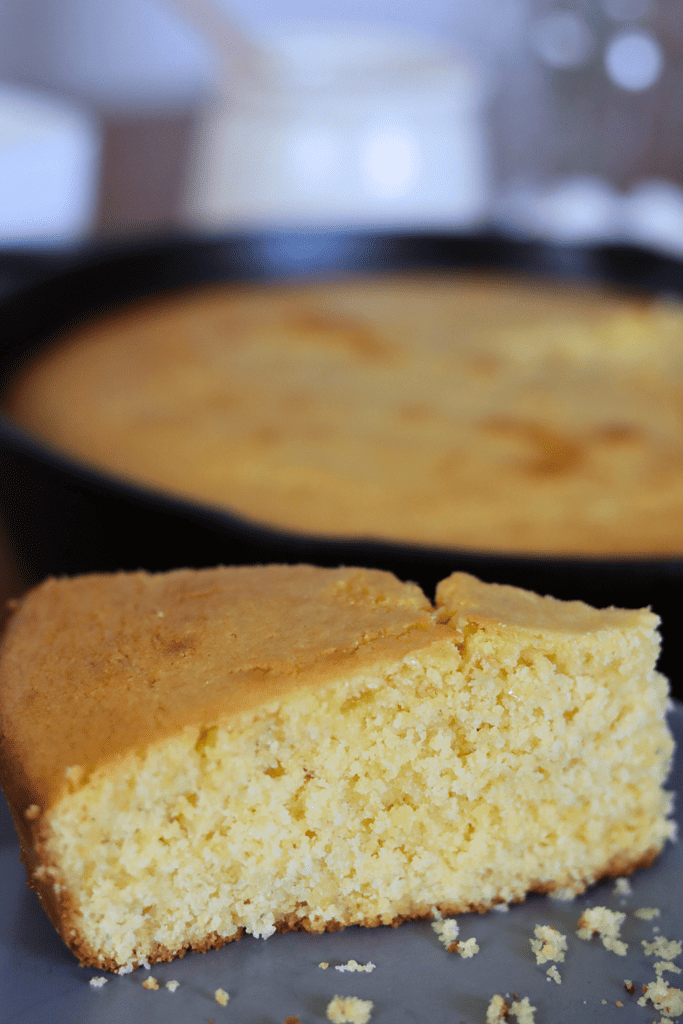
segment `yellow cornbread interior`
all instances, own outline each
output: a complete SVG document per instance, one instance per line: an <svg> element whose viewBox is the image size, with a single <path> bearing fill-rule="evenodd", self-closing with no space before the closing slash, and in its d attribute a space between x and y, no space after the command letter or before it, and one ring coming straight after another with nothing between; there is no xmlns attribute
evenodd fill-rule
<svg viewBox="0 0 683 1024"><path fill-rule="evenodd" d="M87 961L120 970L237 937L241 930L267 937L279 926L319 929L349 924L387 924L405 916L478 909L520 898L531 889L582 888L604 873L620 873L652 858L671 833L669 796L662 789L673 750L665 724L666 682L653 668L657 652L654 614L634 612L585 632L517 629L471 621L430 646L315 690L305 687L222 722L207 721L94 770L89 776L70 775L70 788L46 815L40 874L71 909L65 937Z"/></svg>

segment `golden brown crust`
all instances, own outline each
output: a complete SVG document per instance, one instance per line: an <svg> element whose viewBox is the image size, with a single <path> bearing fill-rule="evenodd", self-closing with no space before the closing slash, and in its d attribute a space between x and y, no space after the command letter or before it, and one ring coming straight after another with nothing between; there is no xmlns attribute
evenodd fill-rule
<svg viewBox="0 0 683 1024"><path fill-rule="evenodd" d="M64 787L64 770L73 765L72 779L77 782L89 767L188 727L218 722L298 687L322 685L344 665L352 672L386 657L400 657L407 647L435 641L431 605L416 585L401 583L389 573L357 569L324 570L309 566L266 566L177 571L155 575L139 572L46 581L23 598L10 617L0 648L0 780L20 812L33 803L42 808ZM29 846L34 846L38 822L18 822Z"/></svg>
<svg viewBox="0 0 683 1024"><path fill-rule="evenodd" d="M460 572L455 572L437 585L436 604L439 609L439 622L449 622L459 636L463 635L467 624L472 623L486 628L527 631L536 635L554 633L582 635L602 630L646 624L650 629L660 621L655 614L643 609L631 611L615 608L598 609L579 601L562 601L508 585L484 583L472 575Z"/></svg>

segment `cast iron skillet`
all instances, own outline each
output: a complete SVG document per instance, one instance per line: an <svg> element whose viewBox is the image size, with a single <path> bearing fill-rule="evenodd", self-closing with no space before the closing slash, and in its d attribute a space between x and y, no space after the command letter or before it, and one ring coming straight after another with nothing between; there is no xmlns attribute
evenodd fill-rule
<svg viewBox="0 0 683 1024"><path fill-rule="evenodd" d="M417 581L431 596L436 582L457 568L489 581L511 583L564 598L580 598L599 606L652 607L663 617L665 642L662 666L678 690L675 628L683 610L683 558L555 558L481 553L363 540L324 539L263 528L239 516L145 490L80 466L38 444L0 413L0 513L21 574L29 584L51 575L140 568L159 570L175 567L303 561L325 566L360 565L392 570L401 578ZM285 232L213 239L174 238L109 249L86 249L42 263L17 254L0 259L0 285L4 271L31 280L0 302L0 377L5 384L19 365L59 332L131 300L204 281L316 277L351 271L411 270L432 267L489 268L626 286L640 293L660 293L683 297L683 263L625 246L574 247L526 242L494 236L403 235L311 232Z"/></svg>

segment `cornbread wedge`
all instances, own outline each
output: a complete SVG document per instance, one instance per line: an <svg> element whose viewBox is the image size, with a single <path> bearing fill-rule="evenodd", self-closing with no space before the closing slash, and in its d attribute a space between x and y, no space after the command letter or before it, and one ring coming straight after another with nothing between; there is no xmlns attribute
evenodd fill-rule
<svg viewBox="0 0 683 1024"><path fill-rule="evenodd" d="M621 876L652 861L672 832L669 797L663 788L674 745L665 721L667 682L655 671L658 618L648 610L593 609L455 573L438 586L434 607L417 587L378 570L276 565L90 576L46 581L11 607L0 649L0 777L16 821L29 880L62 937L83 963L118 971L221 945L246 933L264 937L285 929L327 930L354 924L397 924L404 919L477 910L559 888L580 891L603 875Z"/></svg>

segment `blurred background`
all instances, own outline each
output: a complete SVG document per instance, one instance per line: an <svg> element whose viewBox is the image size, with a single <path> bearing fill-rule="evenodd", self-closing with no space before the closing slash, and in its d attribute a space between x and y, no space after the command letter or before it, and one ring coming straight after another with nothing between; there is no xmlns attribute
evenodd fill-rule
<svg viewBox="0 0 683 1024"><path fill-rule="evenodd" d="M683 252L683 8L674 0L479 0L374 0L4 0L0 7L0 239L4 245L66 245L85 239L148 235L188 228L210 232L267 225L334 225L447 230L493 227L509 232L566 239L633 238L668 251Z"/></svg>
<svg viewBox="0 0 683 1024"><path fill-rule="evenodd" d="M632 240L670 254L683 255L683 6L675 0L373 0L71 0L3 0L0 4L0 293L3 287L2 251L58 249L182 232L216 233L273 226L325 226L438 231L495 230L510 234L572 241ZM19 589L0 540L0 595Z"/></svg>

